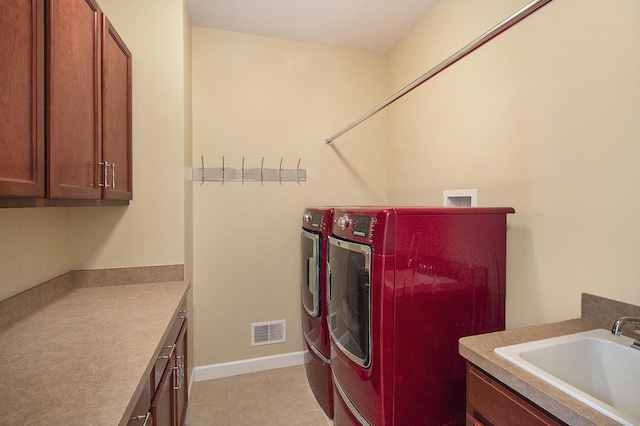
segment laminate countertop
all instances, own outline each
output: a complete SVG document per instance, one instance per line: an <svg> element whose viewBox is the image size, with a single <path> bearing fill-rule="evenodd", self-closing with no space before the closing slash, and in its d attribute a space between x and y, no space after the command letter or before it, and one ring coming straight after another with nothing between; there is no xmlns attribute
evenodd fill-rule
<svg viewBox="0 0 640 426"><path fill-rule="evenodd" d="M110 425L126 425L129 418L189 287L189 280L97 287L75 288L16 322L0 330L0 358L4 367L0 379L0 425Z"/></svg>
<svg viewBox="0 0 640 426"><path fill-rule="evenodd" d="M554 323L533 326L462 338L459 342L459 353L467 360L559 419L570 425L618 425L619 423L613 420L508 361L494 353L495 348L590 330L602 327L598 324L583 318Z"/></svg>

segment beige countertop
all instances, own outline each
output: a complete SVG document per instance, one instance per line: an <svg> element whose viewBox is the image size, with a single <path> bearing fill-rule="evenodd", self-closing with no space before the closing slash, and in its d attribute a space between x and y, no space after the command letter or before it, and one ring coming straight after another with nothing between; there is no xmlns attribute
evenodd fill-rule
<svg viewBox="0 0 640 426"><path fill-rule="evenodd" d="M618 425L618 423L581 402L513 364L494 353L495 348L500 347L601 328L597 323L584 319L574 319L561 322L509 330L462 338L459 342L459 352L464 358L561 420L571 425Z"/></svg>
<svg viewBox="0 0 640 426"><path fill-rule="evenodd" d="M76 288L0 331L0 358L4 367L0 379L0 425L125 425L178 311L189 286L189 281L165 282Z"/></svg>

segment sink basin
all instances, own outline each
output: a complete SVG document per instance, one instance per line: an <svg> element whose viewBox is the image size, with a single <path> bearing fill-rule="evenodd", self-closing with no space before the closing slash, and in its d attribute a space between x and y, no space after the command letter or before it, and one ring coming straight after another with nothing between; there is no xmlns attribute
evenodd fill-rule
<svg viewBox="0 0 640 426"><path fill-rule="evenodd" d="M495 353L609 417L625 425L640 425L640 350L630 348L634 340L624 336L614 336L607 330L597 329L590 331L514 345L496 348Z"/></svg>

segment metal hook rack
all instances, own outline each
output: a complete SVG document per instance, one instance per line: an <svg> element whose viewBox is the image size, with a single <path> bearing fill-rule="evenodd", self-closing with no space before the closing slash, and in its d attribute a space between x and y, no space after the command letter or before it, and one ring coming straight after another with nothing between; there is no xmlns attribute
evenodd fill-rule
<svg viewBox="0 0 640 426"><path fill-rule="evenodd" d="M225 166L225 156L222 157L222 167L206 168L203 155L201 158L201 167L192 168L192 181L199 181L203 183L207 181L219 182L223 183L228 182L258 182L262 183L267 182L306 182L306 169L300 169L301 160L299 157L296 169L286 169L282 167L283 163L283 159L281 156L278 168L264 168L264 157L262 157L260 168L245 168L245 157L242 157L241 168L230 168Z"/></svg>

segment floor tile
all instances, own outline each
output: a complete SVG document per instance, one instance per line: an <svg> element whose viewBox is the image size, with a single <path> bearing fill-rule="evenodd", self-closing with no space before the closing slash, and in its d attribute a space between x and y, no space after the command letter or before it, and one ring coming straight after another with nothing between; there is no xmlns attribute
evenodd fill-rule
<svg viewBox="0 0 640 426"><path fill-rule="evenodd" d="M303 366L290 367L218 379L196 382L192 386L190 396L188 426L332 426L332 421L328 419L315 399L309 386Z"/></svg>
<svg viewBox="0 0 640 426"><path fill-rule="evenodd" d="M308 384L307 378L303 366L294 366L268 371L267 373L269 385L272 390Z"/></svg>
<svg viewBox="0 0 640 426"><path fill-rule="evenodd" d="M328 426L329 424L324 413L321 409L319 409L309 412L301 413L283 417L278 417L278 426Z"/></svg>
<svg viewBox="0 0 640 426"><path fill-rule="evenodd" d="M282 416L287 416L299 413L303 413L312 411L318 409L318 404L308 384L289 388L283 388L273 392L273 405L276 412Z"/></svg>

